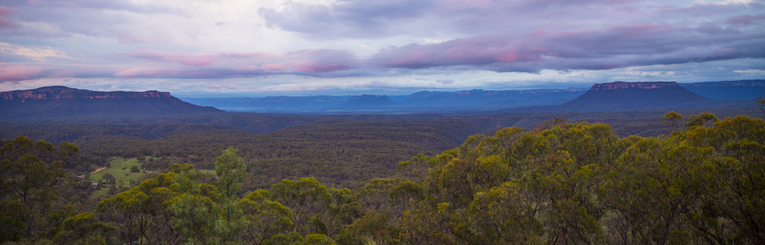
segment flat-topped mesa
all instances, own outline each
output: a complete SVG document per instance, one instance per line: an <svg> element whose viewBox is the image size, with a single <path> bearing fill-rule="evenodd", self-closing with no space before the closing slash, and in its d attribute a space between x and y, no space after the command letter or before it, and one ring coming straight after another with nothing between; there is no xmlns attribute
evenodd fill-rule
<svg viewBox="0 0 765 245"><path fill-rule="evenodd" d="M48 99L105 99L128 98L167 98L172 97L169 92L150 91L140 92L127 92L121 91L105 92L85 90L70 88L63 86L53 86L49 87L43 87L31 90L20 90L4 92L0 92L0 99L5 100Z"/></svg>
<svg viewBox="0 0 765 245"><path fill-rule="evenodd" d="M597 84L594 84L590 90L590 91L605 90L630 89L630 88L645 89L655 89L667 87L680 86L675 82L625 82L617 81L617 82Z"/></svg>

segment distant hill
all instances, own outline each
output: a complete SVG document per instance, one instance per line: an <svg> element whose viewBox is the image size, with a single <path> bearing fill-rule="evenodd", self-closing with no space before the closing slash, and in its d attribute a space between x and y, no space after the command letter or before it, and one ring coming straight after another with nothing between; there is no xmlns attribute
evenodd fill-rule
<svg viewBox="0 0 765 245"><path fill-rule="evenodd" d="M52 86L29 90L8 91L0 93L0 120L15 121L22 121L28 118L45 118L87 116L100 115L104 116L147 115L187 114L202 113L223 113L219 110L211 107L204 107L190 104L182 101L172 96L167 92L152 91L140 92L126 92L122 91L106 92L84 90L60 86Z"/></svg>
<svg viewBox="0 0 765 245"><path fill-rule="evenodd" d="M370 95L362 95L360 96L354 96L350 97L347 101L340 105L341 107L350 108L373 108L392 107L399 106L399 103L396 102L384 95L380 96Z"/></svg>
<svg viewBox="0 0 765 245"><path fill-rule="evenodd" d="M588 89L582 88L571 88L567 89L544 89L522 90L481 90L479 89L466 91L446 92L422 91L413 94L404 102L409 106L432 107L455 107L474 106L479 105L493 107L502 106L513 107L530 105L553 104L560 104L584 93Z"/></svg>
<svg viewBox="0 0 765 245"><path fill-rule="evenodd" d="M415 112L438 113L453 111L480 110L492 110L515 107L539 105L559 105L585 93L588 88L570 88L566 89L499 90L475 90L450 92L422 91L408 95L386 96L367 95L355 96L287 96L248 98L181 98L185 101L199 105L213 106L221 110L243 112L283 113L330 113L335 114L358 113L365 113L364 109L372 109L371 113L386 113Z"/></svg>
<svg viewBox="0 0 765 245"><path fill-rule="evenodd" d="M335 107L347 101L348 96L267 96L269 97L250 98L252 97L210 98L182 98L182 100L198 105L211 106L219 109L228 111L249 112L310 112L325 110L328 108Z"/></svg>
<svg viewBox="0 0 765 245"><path fill-rule="evenodd" d="M684 88L707 98L718 100L754 100L761 96L765 95L765 80L742 80L738 81L703 82L693 83L684 83L678 84Z"/></svg>
<svg viewBox="0 0 765 245"><path fill-rule="evenodd" d="M698 108L704 107L711 108L723 107L727 105L725 102L706 98L692 92L680 86L675 82L613 82L613 83L594 84L591 89L584 94L566 103L555 109L559 111L613 111L636 110L677 109Z"/></svg>

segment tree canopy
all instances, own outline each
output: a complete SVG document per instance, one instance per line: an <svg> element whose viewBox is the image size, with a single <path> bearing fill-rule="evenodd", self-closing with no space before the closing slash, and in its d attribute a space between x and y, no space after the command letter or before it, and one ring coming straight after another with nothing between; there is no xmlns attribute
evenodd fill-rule
<svg viewBox="0 0 765 245"><path fill-rule="evenodd" d="M409 171L405 177L373 179L354 189L328 187L315 178L284 179L268 187L245 192L241 185L250 169L234 148L225 149L215 160L215 175L203 173L190 164L172 164L163 172L103 200L90 209L79 209L56 202L65 176L54 160L75 154L77 147L71 144L56 146L19 137L4 143L2 159L1 242L80 244L763 244L765 234L765 121L742 116L720 119L708 112L686 117L669 112L663 119L678 122L684 118L686 127L658 137L618 137L608 124L571 123L558 119L528 131L517 128L505 128L490 136L472 135L458 147L430 156L420 154L398 164L398 171ZM24 176L36 176L47 181L24 181Z"/></svg>

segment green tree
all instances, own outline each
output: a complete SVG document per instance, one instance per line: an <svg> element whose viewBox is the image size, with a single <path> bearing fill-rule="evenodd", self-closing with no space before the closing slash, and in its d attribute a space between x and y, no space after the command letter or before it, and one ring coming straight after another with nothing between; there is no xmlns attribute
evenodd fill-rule
<svg viewBox="0 0 765 245"><path fill-rule="evenodd" d="M38 225L42 218L50 209L51 201L58 199L56 187L66 175L61 162L69 156L77 153L80 149L76 145L64 142L59 145L58 150L51 144L44 141L33 141L27 137L19 136L5 143L0 150L0 193L3 206L17 211L25 217L19 221L17 214L4 216L5 219L15 219L8 224L25 224L23 236L1 237L0 241L9 241L21 238L34 239L35 230L44 229Z"/></svg>
<svg viewBox="0 0 765 245"><path fill-rule="evenodd" d="M143 211L144 203L148 197L147 194L136 189L132 189L127 191L119 193L113 197L105 199L99 203L97 208L99 212L110 213L109 211L112 211L120 215L122 229L123 239L131 243L134 241L143 241L142 236L149 228L145 223L147 220Z"/></svg>
<svg viewBox="0 0 765 245"><path fill-rule="evenodd" d="M714 122L719 122L719 118L712 114L707 112L703 112L698 115L693 115L689 116L689 122L685 125L689 128L694 127L704 126L708 126L709 122L715 123Z"/></svg>
<svg viewBox="0 0 765 245"><path fill-rule="evenodd" d="M354 220L361 217L363 213L361 205L356 201L356 197L352 191L346 188L340 189L331 188L329 191L330 199L325 208L319 213L315 214L311 221L311 222L315 229L315 233L324 234L331 237L345 226L354 222Z"/></svg>
<svg viewBox="0 0 765 245"><path fill-rule="evenodd" d="M685 138L687 143L697 146L710 146L727 160L725 165L718 170L718 183L725 188L705 193L708 198L703 209L694 214L695 221L694 225L701 234L719 243L740 244L747 240L760 245L765 239L765 195L765 151L765 121L741 116L731 118L726 118L710 127L698 127L688 131ZM730 227L735 230L729 232Z"/></svg>
<svg viewBox="0 0 765 245"><path fill-rule="evenodd" d="M229 148L224 150L222 155L221 155L216 158L215 167L216 174L218 178L218 189L225 198L231 197L237 194L237 192L241 190L241 181L246 177L246 167L242 158L236 155L238 149L233 148Z"/></svg>
<svg viewBox="0 0 765 245"><path fill-rule="evenodd" d="M458 229L458 233L472 244L542 244L544 231L542 224L537 218L536 206L518 183L512 182L506 182L485 192L478 192L466 211L465 225Z"/></svg>
<svg viewBox="0 0 765 245"><path fill-rule="evenodd" d="M29 216L27 207L19 200L14 200L10 201L6 201L0 202L0 242L13 241L17 241L24 237L25 233L24 232L26 227L28 215Z"/></svg>
<svg viewBox="0 0 765 245"><path fill-rule="evenodd" d="M106 237L116 230L115 227L109 226L97 221L94 214L88 212L70 217L63 221L63 225L61 231L56 234L54 240L58 241L62 244L106 244Z"/></svg>
<svg viewBox="0 0 765 245"><path fill-rule="evenodd" d="M116 183L116 179L111 173L107 173L103 175L102 178L107 184L114 184Z"/></svg>
<svg viewBox="0 0 765 245"><path fill-rule="evenodd" d="M302 178L297 181L289 180L282 180L280 183L272 185L270 193L273 195L273 199L287 207L292 211L292 220L295 224L294 231L301 233L308 234L312 232L308 221L316 214L322 213L329 203L331 196L325 185L321 185L315 178Z"/></svg>
<svg viewBox="0 0 765 245"><path fill-rule="evenodd" d="M616 211L619 236L613 237L619 240L611 242L628 244L637 243L666 244L690 239L691 233L686 227L688 221L685 217L698 208L706 194L716 192L716 173L723 160L715 156L712 147L699 147L677 142L674 138L656 139L643 139L629 148L618 160L615 169L609 172L607 181L602 184L600 198L606 206Z"/></svg>
<svg viewBox="0 0 765 245"><path fill-rule="evenodd" d="M683 119L683 117L681 114L674 111L669 111L671 112L666 113L662 118L668 131L667 135L668 134L676 130L677 126L679 125L679 121Z"/></svg>
<svg viewBox="0 0 765 245"><path fill-rule="evenodd" d="M174 216L172 219L173 229L179 233L183 238L185 244L212 244L216 240L215 233L215 218L212 214L213 204L213 200L207 197L196 195L189 193L185 193L172 199L168 208Z"/></svg>
<svg viewBox="0 0 765 245"><path fill-rule="evenodd" d="M375 210L371 210L365 214L362 218L356 220L354 223L347 226L335 237L338 244L397 244L401 243L398 237L400 232L397 226L392 221L390 217L384 213L379 213Z"/></svg>
<svg viewBox="0 0 765 245"><path fill-rule="evenodd" d="M256 190L240 200L237 206L243 210L244 216L248 223L247 229L243 232L243 237L246 242L250 244L263 244L270 240L275 239L276 235L288 236L295 226L292 220L292 211L277 201L268 200L272 197L267 190Z"/></svg>

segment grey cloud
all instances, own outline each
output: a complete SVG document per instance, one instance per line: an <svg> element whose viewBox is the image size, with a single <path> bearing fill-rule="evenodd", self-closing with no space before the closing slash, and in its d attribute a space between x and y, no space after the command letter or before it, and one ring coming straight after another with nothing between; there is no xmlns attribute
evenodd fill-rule
<svg viewBox="0 0 765 245"><path fill-rule="evenodd" d="M375 37L383 37L400 34L402 30L390 28L397 23L410 22L424 15L434 4L435 0L403 0L381 1L349 0L341 0L330 6L324 5L315 5L293 2L285 11L278 11L273 9L261 8L258 13L266 20L269 27L277 26L286 30L308 34L313 36L362 38Z"/></svg>
<svg viewBox="0 0 765 245"><path fill-rule="evenodd" d="M144 30L151 30L150 27L139 28L132 24L137 22L138 18L134 13L145 14L161 14L188 17L192 17L190 13L182 9L151 4L135 4L127 0L108 1L94 0L71 0L65 1L31 0L29 1L10 1L8 5L17 10L12 19L16 25L22 27L11 29L0 29L0 36L11 36L41 38L53 38L70 37L74 34L82 34L88 36L110 38L114 37L123 42L155 42L158 41L144 33L142 38L136 38L137 31Z"/></svg>
<svg viewBox="0 0 765 245"><path fill-rule="evenodd" d="M559 0L525 1L508 0L504 1L492 1L488 4L481 4L482 1L441 0L388 1L341 0L329 5L313 5L293 2L284 10L261 8L259 14L266 19L268 26L300 33L311 38L385 38L400 35L427 36L442 33L456 33L472 36L508 31L528 32L540 29L573 29L601 28L605 25L632 24L643 21L675 21L682 22L704 20L725 21L735 14L748 13L759 13L762 4L756 2L748 4L694 4L687 6L676 6L669 2L657 2L638 0L625 0L621 1L605 0L571 1ZM744 18L732 21L746 22L751 20Z"/></svg>
<svg viewBox="0 0 765 245"><path fill-rule="evenodd" d="M101 0L71 0L61 1L57 0L53 1L49 0L26 0L26 5L38 6L46 8L77 8L86 9L109 10L119 10L140 13L159 13L180 15L185 16L190 16L187 12L182 9L152 4L136 4L128 0L111 0L107 1Z"/></svg>
<svg viewBox="0 0 765 245"><path fill-rule="evenodd" d="M369 62L380 67L416 69L447 67L455 69L470 69L489 70L501 72L537 72L542 69L568 70L573 69L600 70L624 67L663 64L673 64L744 58L765 58L765 31L744 31L732 28L722 28L714 25L695 28L678 27L664 24L642 23L633 25L612 27L599 30L572 32L554 32L521 36L510 33L480 36L466 39L459 39L436 44L419 45L415 44L381 50Z"/></svg>

